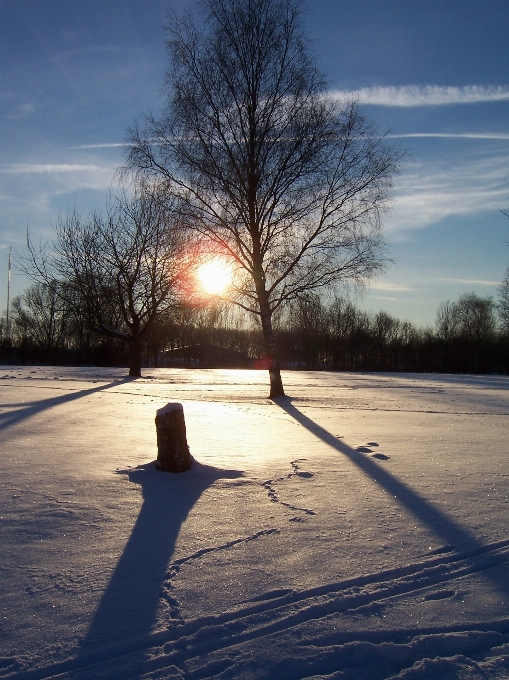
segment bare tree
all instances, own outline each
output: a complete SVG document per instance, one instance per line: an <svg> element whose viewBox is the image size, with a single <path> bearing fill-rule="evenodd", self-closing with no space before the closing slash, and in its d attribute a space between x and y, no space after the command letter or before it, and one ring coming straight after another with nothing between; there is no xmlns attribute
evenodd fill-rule
<svg viewBox="0 0 509 680"><path fill-rule="evenodd" d="M497 308L502 328L505 334L509 335L509 268L508 268L498 290L499 294Z"/></svg>
<svg viewBox="0 0 509 680"><path fill-rule="evenodd" d="M503 331L509 336L509 268L508 268L500 285L498 290L499 294L497 308ZM505 216L509 218L509 211L499 209Z"/></svg>
<svg viewBox="0 0 509 680"><path fill-rule="evenodd" d="M15 334L33 342L47 353L49 359L53 350L61 346L67 338L68 327L71 314L69 309L63 302L61 297L57 292L58 287L54 281L52 285L37 283L32 285L12 301L13 323Z"/></svg>
<svg viewBox="0 0 509 680"><path fill-rule="evenodd" d="M461 295L458 302L455 305L455 311L458 321L460 333L470 340L477 346L481 346L494 337L496 329L495 303L491 297L482 298L473 293Z"/></svg>
<svg viewBox="0 0 509 680"><path fill-rule="evenodd" d="M439 339L447 342L456 337L463 337L477 343L481 343L493 338L496 331L495 303L491 297L482 298L473 293L461 295L458 301L451 303L450 301L442 302L437 309L436 324L436 332Z"/></svg>
<svg viewBox="0 0 509 680"><path fill-rule="evenodd" d="M328 332L327 323L327 310L319 296L315 294L307 294L299 298L289 309L289 325L292 334L295 338L301 361L305 361L306 365L312 369L322 368L326 365Z"/></svg>
<svg viewBox="0 0 509 680"><path fill-rule="evenodd" d="M326 94L324 80L311 57L302 27L299 0L203 0L206 20L198 25L191 17L173 20L168 43L172 66L167 75L168 105L161 119L148 114L143 125L129 130L128 167L146 175L170 179L180 190L190 225L208 240L210 250L230 258L236 268L231 300L260 318L269 362L270 397L284 396L273 327L273 314L286 302L306 293L345 279L361 280L378 272L385 261L380 216L386 206L401 154L379 135L372 123L365 119L353 101L340 105Z"/></svg>
<svg viewBox="0 0 509 680"><path fill-rule="evenodd" d="M440 303L437 309L435 326L437 337L441 340L447 343L451 341L451 339L455 337L458 331L459 320L456 303L452 303L448 300Z"/></svg>
<svg viewBox="0 0 509 680"><path fill-rule="evenodd" d="M57 294L64 298L86 318L91 329L101 334L120 339L128 344L130 357L129 376L141 376L141 350L143 338L157 318L170 303L177 283L186 269L187 255L184 231L179 228L175 205L157 185L142 183L135 188L134 194L130 196L124 191L111 199L105 217L98 212L87 218L74 211L59 219L55 228L55 238L50 249L36 251L29 239L29 257L24 259L24 270L35 279L53 287Z"/></svg>

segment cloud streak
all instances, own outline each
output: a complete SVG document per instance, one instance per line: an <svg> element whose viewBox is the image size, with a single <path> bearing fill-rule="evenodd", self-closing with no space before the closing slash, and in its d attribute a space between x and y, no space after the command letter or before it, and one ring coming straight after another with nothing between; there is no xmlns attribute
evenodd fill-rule
<svg viewBox="0 0 509 680"><path fill-rule="evenodd" d="M415 164L403 172L396 186L394 207L385 220L386 227L396 241L405 238L404 234L414 230L423 229L451 216L474 215L490 211L498 212L499 206L504 205L507 199L507 188L509 184L509 152L494 155L468 154L452 163L439 162Z"/></svg>
<svg viewBox="0 0 509 680"><path fill-rule="evenodd" d="M101 172L105 169L100 166L79 164L39 164L35 163L27 164L20 164L15 163L11 164L3 164L0 168L0 172L11 174L39 174L43 173L48 174L74 173L79 172Z"/></svg>
<svg viewBox="0 0 509 680"><path fill-rule="evenodd" d="M36 110L35 104L31 103L26 103L16 107L14 110L9 113L4 114L4 118L11 121L19 121L27 118L33 114Z"/></svg>
<svg viewBox="0 0 509 680"><path fill-rule="evenodd" d="M394 302L398 302L398 298L392 297L383 296L371 295L370 297L373 299L387 301Z"/></svg>
<svg viewBox="0 0 509 680"><path fill-rule="evenodd" d="M332 91L331 93L335 98L342 99L354 97L358 99L360 104L396 107L414 107L471 104L475 103L509 101L509 86L487 86L471 85L462 87L429 85L407 85L398 87L394 86L362 88L352 91Z"/></svg>
<svg viewBox="0 0 509 680"><path fill-rule="evenodd" d="M104 143L88 144L84 144L76 146L68 147L70 149L90 149L113 148L119 148L128 146L128 143L115 142L117 143Z"/></svg>
<svg viewBox="0 0 509 680"><path fill-rule="evenodd" d="M445 278L440 278L439 281L468 285L493 286L499 286L501 282L499 281L480 280L470 279Z"/></svg>
<svg viewBox="0 0 509 680"><path fill-rule="evenodd" d="M14 163L0 165L0 174L4 175L3 185L5 186L3 200L21 198L24 203L27 199L31 202L35 201L35 196L41 192L49 196L67 193L82 189L90 189L94 190L107 189L111 186L117 168L106 165L62 163ZM23 190L19 190L22 182Z"/></svg>
<svg viewBox="0 0 509 680"><path fill-rule="evenodd" d="M38 235L46 234L59 211L65 211L75 204L78 210L88 213L96 209L98 204L103 204L108 190L113 186L116 167L98 164L60 163L13 163L0 165L0 172L2 188L0 198L4 207L3 234L8 235L13 244L24 243L25 226L29 223L31 232Z"/></svg>
<svg viewBox="0 0 509 680"><path fill-rule="evenodd" d="M369 287L373 290L387 291L398 292L411 292L415 290L415 289L408 286L394 283L384 282L372 282Z"/></svg>
<svg viewBox="0 0 509 680"><path fill-rule="evenodd" d="M400 134L390 134L385 137L390 138L433 138L458 139L501 140L505 140L509 141L509 133L404 133Z"/></svg>

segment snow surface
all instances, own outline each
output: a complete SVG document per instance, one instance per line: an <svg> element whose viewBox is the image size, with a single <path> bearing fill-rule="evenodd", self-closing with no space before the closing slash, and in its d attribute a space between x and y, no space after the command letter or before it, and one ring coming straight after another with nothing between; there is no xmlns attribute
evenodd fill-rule
<svg viewBox="0 0 509 680"><path fill-rule="evenodd" d="M509 377L288 372L283 375L289 397L269 402L266 371L151 369L143 379L128 379L122 369L0 367L0 479L1 621L0 678L119 679L248 678L364 680L509 677ZM155 412L168 403L182 402L194 468L177 476L156 470Z"/></svg>

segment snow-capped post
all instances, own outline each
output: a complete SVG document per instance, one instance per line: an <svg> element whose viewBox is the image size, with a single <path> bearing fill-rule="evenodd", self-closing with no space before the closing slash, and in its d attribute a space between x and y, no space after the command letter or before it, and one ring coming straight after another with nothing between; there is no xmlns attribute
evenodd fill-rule
<svg viewBox="0 0 509 680"><path fill-rule="evenodd" d="M175 473L183 472L189 470L192 466L193 459L190 453L186 438L186 429L182 404L178 403L170 403L157 411L155 420L157 435L158 454L156 464L158 469Z"/></svg>

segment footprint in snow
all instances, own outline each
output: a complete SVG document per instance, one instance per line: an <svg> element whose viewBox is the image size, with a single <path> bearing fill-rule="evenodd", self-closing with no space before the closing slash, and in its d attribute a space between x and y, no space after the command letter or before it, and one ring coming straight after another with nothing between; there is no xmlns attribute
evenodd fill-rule
<svg viewBox="0 0 509 680"><path fill-rule="evenodd" d="M388 460L391 458L383 453L377 452L373 453L372 447L377 447L380 445L375 442L368 442L367 446L358 446L354 451L361 453L372 454L371 458L372 457L381 460Z"/></svg>
<svg viewBox="0 0 509 680"><path fill-rule="evenodd" d="M444 553L448 553L453 551L456 550L456 546L452 545L447 545L440 547L433 550L430 549L428 553L425 554L427 555L439 555Z"/></svg>
<svg viewBox="0 0 509 680"><path fill-rule="evenodd" d="M456 595L456 591L451 589L446 589L448 590L443 590L431 593L426 594L424 597L424 601L428 601L446 599L452 598Z"/></svg>

